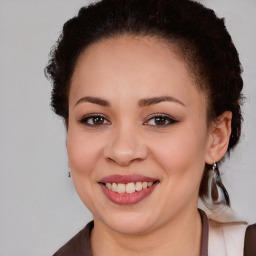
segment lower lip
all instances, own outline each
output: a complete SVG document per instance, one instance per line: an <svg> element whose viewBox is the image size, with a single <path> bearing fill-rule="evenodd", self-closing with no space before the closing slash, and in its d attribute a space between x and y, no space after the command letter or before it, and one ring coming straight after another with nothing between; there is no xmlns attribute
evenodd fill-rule
<svg viewBox="0 0 256 256"><path fill-rule="evenodd" d="M106 197L114 203L116 204L123 205L128 205L135 204L143 200L150 195L155 188L159 182L156 182L151 186L145 189L132 193L120 193L114 192L108 189L104 184L100 183L98 184L100 185L102 190Z"/></svg>

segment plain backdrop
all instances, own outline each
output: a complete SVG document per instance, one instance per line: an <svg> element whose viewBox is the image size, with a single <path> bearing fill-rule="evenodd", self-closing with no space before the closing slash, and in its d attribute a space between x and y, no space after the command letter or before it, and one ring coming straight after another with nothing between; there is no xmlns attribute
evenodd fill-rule
<svg viewBox="0 0 256 256"><path fill-rule="evenodd" d="M75 15L81 6L89 1L73 0L0 0L0 150L0 256L38 256L51 255L62 245L85 225L92 217L86 208L82 205L68 176L68 169L65 142L65 131L63 123L50 109L50 97L51 85L44 76L43 70L47 63L49 51L57 39L65 21ZM239 53L244 70L244 90L247 100L243 108L244 122L241 142L237 148L231 155L231 159L226 161L221 167L224 183L229 191L233 208L236 213L249 223L256 222L256 135L256 73L255 69L256 61L256 0L202 0L201 2L214 9L219 16L226 18L226 24L232 36Z"/></svg>

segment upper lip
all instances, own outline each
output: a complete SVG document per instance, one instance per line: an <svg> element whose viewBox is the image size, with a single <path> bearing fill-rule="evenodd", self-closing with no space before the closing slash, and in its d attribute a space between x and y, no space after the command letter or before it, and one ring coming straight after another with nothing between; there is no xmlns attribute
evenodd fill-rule
<svg viewBox="0 0 256 256"><path fill-rule="evenodd" d="M139 182L153 182L158 181L158 179L141 175L110 175L102 178L97 182L102 183L124 183Z"/></svg>

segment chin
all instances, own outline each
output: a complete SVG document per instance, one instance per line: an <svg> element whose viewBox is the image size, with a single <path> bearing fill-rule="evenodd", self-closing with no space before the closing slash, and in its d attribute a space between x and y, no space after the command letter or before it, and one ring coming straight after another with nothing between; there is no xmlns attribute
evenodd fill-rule
<svg viewBox="0 0 256 256"><path fill-rule="evenodd" d="M141 213L132 213L128 211L129 212L118 213L112 214L109 216L105 216L100 220L108 227L116 232L129 235L134 235L139 234L146 233L150 230L151 230L154 225L154 222L152 218L152 213L151 215L149 211L150 216L145 216L145 214Z"/></svg>
<svg viewBox="0 0 256 256"><path fill-rule="evenodd" d="M128 221L123 220L125 221L123 221L109 223L109 227L116 232L128 235L136 235L143 234L147 233L150 229L150 224L144 221L142 223L140 220Z"/></svg>

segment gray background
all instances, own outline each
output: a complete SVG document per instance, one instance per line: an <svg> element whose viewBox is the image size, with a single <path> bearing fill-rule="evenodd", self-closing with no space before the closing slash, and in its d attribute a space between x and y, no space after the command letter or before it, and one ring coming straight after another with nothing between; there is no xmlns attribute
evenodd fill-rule
<svg viewBox="0 0 256 256"><path fill-rule="evenodd" d="M79 8L89 1L73 0L0 0L0 159L0 256L36 256L50 255L79 230L91 219L91 215L82 204L78 198L71 181L67 176L68 170L65 142L65 130L62 121L52 113L49 106L51 86L44 76L43 70L47 62L49 50L56 40L65 21L75 15ZM216 11L218 15L226 17L226 23L240 54L241 61L244 68L245 93L247 97L247 101L243 108L244 118L242 141L231 156L231 160L227 160L221 168L224 182L230 194L233 208L239 217L251 223L256 221L256 171L255 164L256 138L255 134L256 128L256 88L255 53L256 37L256 0L205 0L201 1Z"/></svg>

